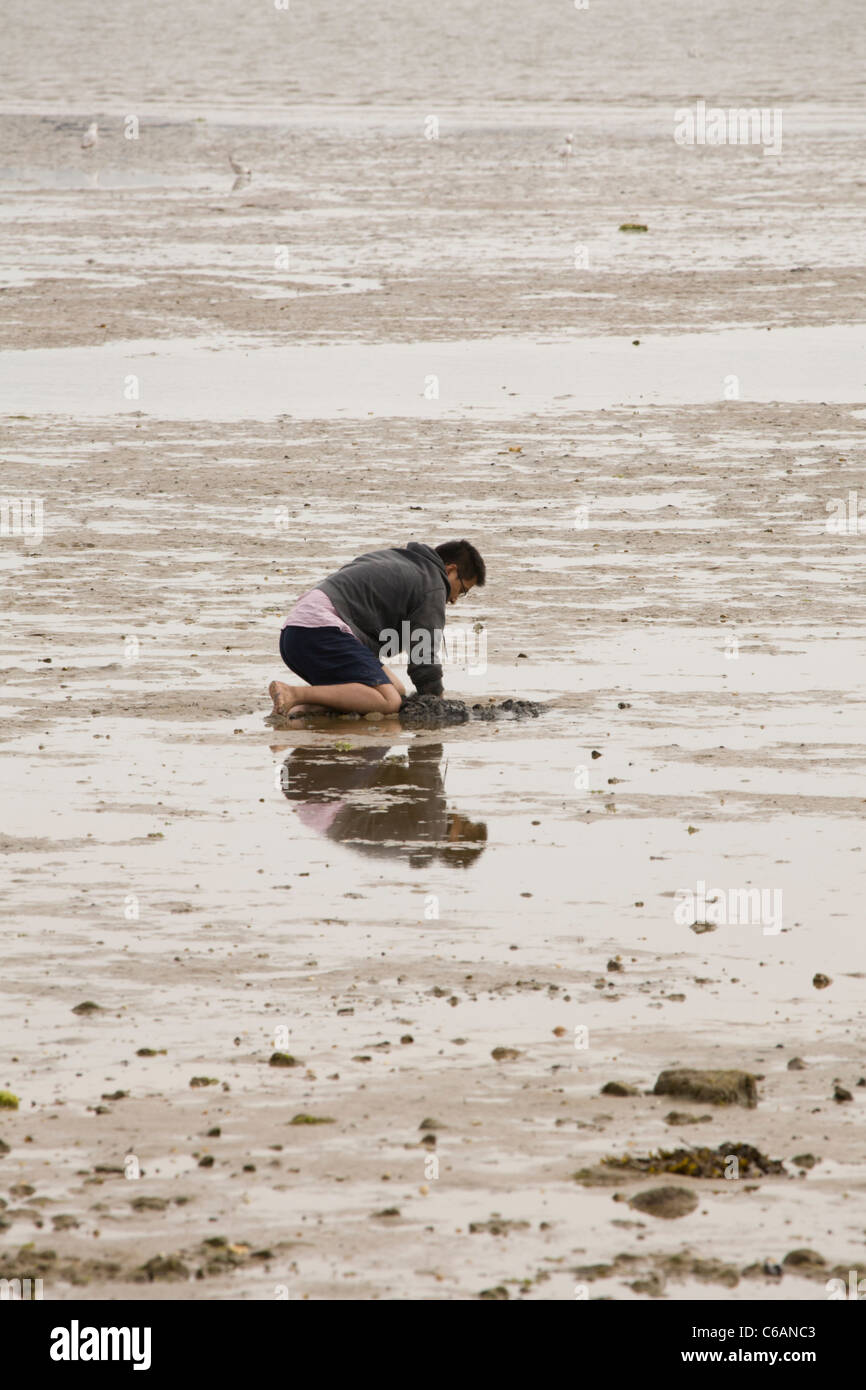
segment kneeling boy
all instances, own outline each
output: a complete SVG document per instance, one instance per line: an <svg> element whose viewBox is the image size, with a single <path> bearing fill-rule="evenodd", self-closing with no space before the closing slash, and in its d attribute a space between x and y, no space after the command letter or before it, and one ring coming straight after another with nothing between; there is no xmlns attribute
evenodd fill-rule
<svg viewBox="0 0 866 1390"><path fill-rule="evenodd" d="M447 542L434 548L412 541L404 548L383 549L357 557L304 594L286 618L280 635L280 653L285 664L309 683L306 687L273 681L269 688L276 714L304 714L316 707L359 713L396 713L406 692L400 680L381 663L379 653L390 635L390 650L409 652L408 673L419 693L442 694L442 668L438 661L439 643L445 623L445 603L453 603L472 588L485 585L486 566L477 549L466 540Z"/></svg>

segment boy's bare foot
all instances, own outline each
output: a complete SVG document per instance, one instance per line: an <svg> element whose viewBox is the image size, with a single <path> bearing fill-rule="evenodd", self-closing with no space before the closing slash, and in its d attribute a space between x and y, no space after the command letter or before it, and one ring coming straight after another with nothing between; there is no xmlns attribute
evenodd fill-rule
<svg viewBox="0 0 866 1390"><path fill-rule="evenodd" d="M269 687L269 694L272 699L274 707L274 714L286 715L297 705L300 692L296 688L277 681L272 681Z"/></svg>

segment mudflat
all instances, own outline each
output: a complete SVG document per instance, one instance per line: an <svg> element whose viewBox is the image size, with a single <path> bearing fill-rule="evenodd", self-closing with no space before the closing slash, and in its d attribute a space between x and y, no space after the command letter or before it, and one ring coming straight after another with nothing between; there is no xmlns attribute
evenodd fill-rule
<svg viewBox="0 0 866 1390"><path fill-rule="evenodd" d="M125 138L124 33L69 48L73 99L48 61L36 86L10 84L0 114L4 238L3 577L4 1064L0 1080L0 1278L42 1277L47 1298L827 1298L827 1280L862 1270L863 900L862 368L866 338L858 303L863 121L853 109L862 63L823 30L789 69L773 68L774 24L801 34L807 8L773 3L730 44L695 37L682 19L575 13L610 56L591 101L592 47L543 82L519 62L525 24L560 23L547 2L503 9L496 61L471 99L466 70L435 51L440 94L419 110L410 27L390 31L378 2L362 8L391 59L379 83L327 69L336 13L315 36L301 18L290 102L257 15L235 40L265 56L227 71L216 33L199 33L203 78L185 92L172 85L169 46L147 39L161 79L129 93L141 130ZM469 706L536 701L540 715L413 728L397 719L267 723L281 620L300 592L373 545L465 535L485 554L490 581L455 608L445 693ZM678 147L672 114L695 90L785 110L783 150ZM618 60L627 21L647 25L638 57ZM693 75L675 91L666 57L669 41ZM82 150L80 133L97 117L100 143ZM236 189L228 151L253 170Z"/></svg>

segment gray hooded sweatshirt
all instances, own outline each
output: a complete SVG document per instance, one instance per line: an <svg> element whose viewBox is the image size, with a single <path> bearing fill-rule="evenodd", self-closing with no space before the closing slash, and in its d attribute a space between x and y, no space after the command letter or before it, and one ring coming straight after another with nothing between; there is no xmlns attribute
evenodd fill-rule
<svg viewBox="0 0 866 1390"><path fill-rule="evenodd" d="M445 623L445 606L450 588L444 563L435 550L424 544L410 541L407 547L378 550L357 557L315 586L327 595L336 611L363 643L379 657L389 642L388 634L393 633L388 649L392 657L398 650L410 653L408 672L419 693L442 694L442 668L438 659L440 642ZM428 658L420 662L413 659L412 647Z"/></svg>

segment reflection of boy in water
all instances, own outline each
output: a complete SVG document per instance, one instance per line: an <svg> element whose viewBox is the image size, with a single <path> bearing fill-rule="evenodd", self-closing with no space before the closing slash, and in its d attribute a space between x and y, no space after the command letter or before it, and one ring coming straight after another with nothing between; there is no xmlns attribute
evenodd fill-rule
<svg viewBox="0 0 866 1390"><path fill-rule="evenodd" d="M486 824L472 821L447 808L440 764L444 749L439 744L421 745L413 743L408 750L408 763L388 755L387 747L358 748L350 754L308 746L295 749L284 762L283 791L288 800L295 802L302 822L333 840L347 843L362 853L375 856L405 858L415 868L439 859L444 863L466 867L482 853L487 836Z"/></svg>

